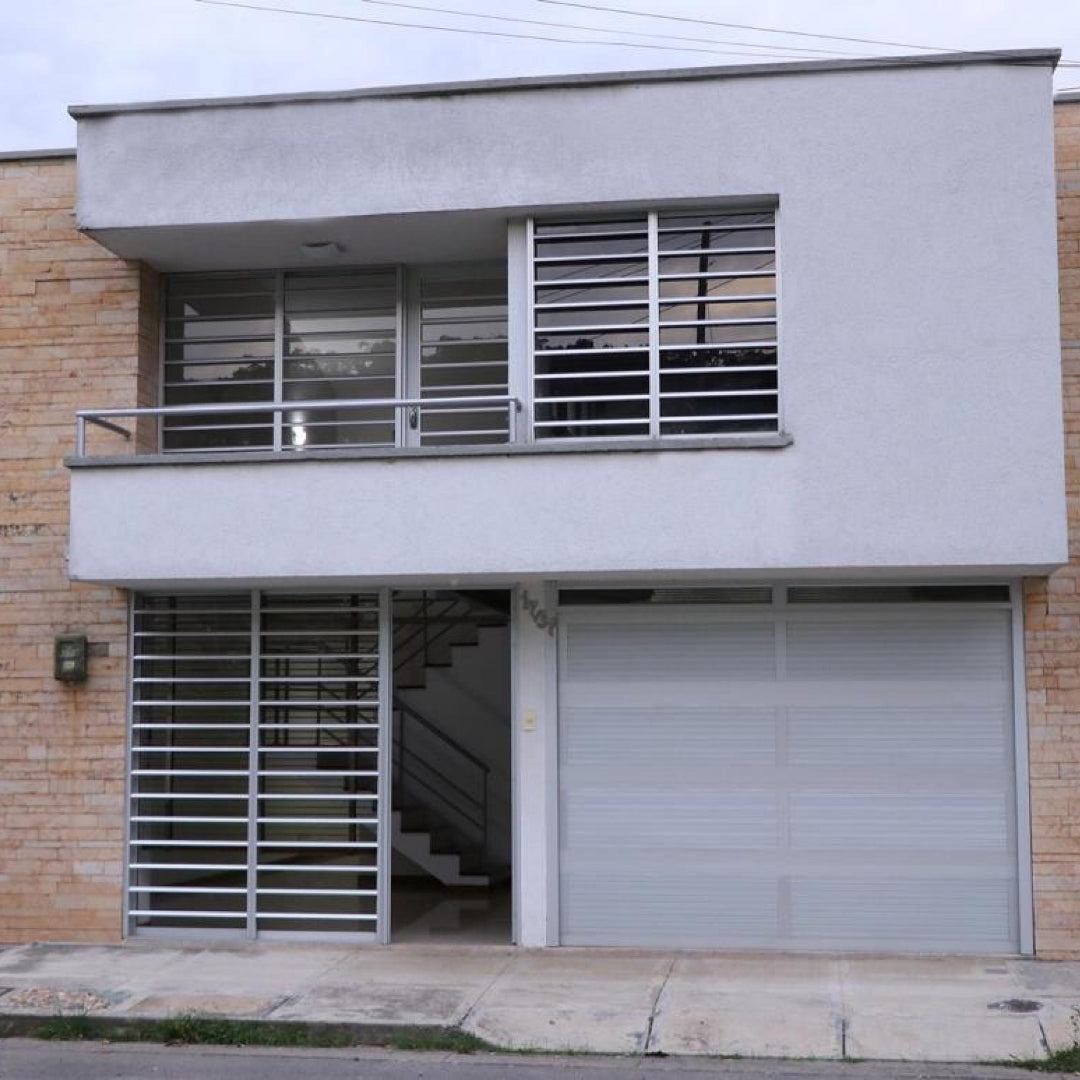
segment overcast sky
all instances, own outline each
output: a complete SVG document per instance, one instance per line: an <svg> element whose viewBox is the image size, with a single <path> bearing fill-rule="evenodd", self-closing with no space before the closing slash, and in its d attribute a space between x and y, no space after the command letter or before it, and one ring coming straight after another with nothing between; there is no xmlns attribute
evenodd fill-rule
<svg viewBox="0 0 1080 1080"><path fill-rule="evenodd" d="M574 38L590 43L573 44L389 26L216 6L194 0L0 0L0 150L74 145L74 125L65 112L69 104L266 93L506 76L751 62L743 51L777 59L823 59L828 54L886 55L904 52L898 47L747 31L686 21L652 19L592 9L606 7L765 27L954 49L1061 48L1066 58L1080 61L1080 1L1071 0L579 0L581 7L536 0L307 0L249 0L250 4L502 33ZM564 24L545 26L415 10L420 6ZM1057 87L1080 86L1080 67L1058 69ZM632 48L598 42L627 41L653 48ZM671 35L707 40L691 42L672 40Z"/></svg>

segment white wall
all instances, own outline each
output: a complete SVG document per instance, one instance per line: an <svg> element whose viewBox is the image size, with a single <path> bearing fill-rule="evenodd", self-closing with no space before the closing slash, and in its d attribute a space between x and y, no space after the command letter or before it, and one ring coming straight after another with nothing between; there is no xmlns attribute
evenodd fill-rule
<svg viewBox="0 0 1080 1080"><path fill-rule="evenodd" d="M1038 571L1066 560L1050 73L1046 64L1028 61L573 87L120 114L80 122L80 207L84 225L130 227L149 246L159 225L421 212L768 195L779 198L780 378L783 424L795 441L786 449L215 465L73 470L71 572L78 579L129 582L516 579L523 575L749 573ZM515 389L523 367L521 231L513 229L511 249Z"/></svg>
<svg viewBox="0 0 1080 1080"><path fill-rule="evenodd" d="M962 428L927 429L911 414L881 400L907 390L886 378L884 392L862 378L867 404L842 427L833 415L830 392L789 389L796 443L784 450L579 454L370 462L288 462L266 465L170 466L72 469L71 577L80 579L134 584L303 581L511 581L525 574L676 575L694 573L931 569L954 573L1039 567L1064 560L1058 439L1050 425L1032 429L1020 394ZM873 416L892 421L880 431Z"/></svg>

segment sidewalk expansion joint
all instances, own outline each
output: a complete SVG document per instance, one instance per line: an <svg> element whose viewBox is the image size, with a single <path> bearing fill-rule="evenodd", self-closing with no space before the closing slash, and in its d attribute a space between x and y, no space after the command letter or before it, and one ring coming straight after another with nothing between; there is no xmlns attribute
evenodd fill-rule
<svg viewBox="0 0 1080 1080"><path fill-rule="evenodd" d="M518 957L510 955L490 980L457 1020L455 1026L463 1030L465 1024L477 1009L481 1002L495 985L509 969Z"/></svg>
<svg viewBox="0 0 1080 1080"><path fill-rule="evenodd" d="M653 1031L661 997L669 981L678 957L673 957L670 961L665 972L664 976L651 1004L647 1025L642 1045L642 1054L649 1054Z"/></svg>

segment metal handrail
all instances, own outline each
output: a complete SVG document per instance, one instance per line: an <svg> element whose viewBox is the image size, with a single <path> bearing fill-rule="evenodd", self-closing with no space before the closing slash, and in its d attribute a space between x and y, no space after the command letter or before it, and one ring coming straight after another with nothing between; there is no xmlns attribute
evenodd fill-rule
<svg viewBox="0 0 1080 1080"><path fill-rule="evenodd" d="M94 424L130 439L134 432L111 421L115 417L129 417L137 420L144 417L192 416L212 416L257 413L270 413L277 416L291 410L326 411L367 408L372 409L416 410L409 423L414 427L420 411L488 406L504 406L507 411L507 438L510 443L517 442L517 418L522 409L521 400L514 396L477 396L433 398L338 399L308 401L231 403L221 403L210 405L186 405L122 408L88 409L76 411L76 457L86 457L86 430L88 424Z"/></svg>
<svg viewBox="0 0 1080 1080"><path fill-rule="evenodd" d="M395 751L402 750L397 755L397 759L399 771L416 778L425 789L448 804L453 811L463 817L477 828L483 829L485 816L483 812L484 802L482 798L471 794L460 785L450 779L433 765L410 749L401 750L399 735L395 734L394 745ZM403 759L405 755L432 774L437 781L458 794L461 800L475 808L478 816L472 817L468 809L454 803L431 783L418 776L415 771L405 765Z"/></svg>
<svg viewBox="0 0 1080 1080"><path fill-rule="evenodd" d="M474 829L479 835L479 850L487 850L491 767L397 695L392 695L391 712L398 721L392 725L392 741L396 775L395 790L404 794L407 782L413 796L418 796L424 808L441 817L452 827L467 834ZM426 665L430 646L459 626L471 623L467 614L475 606L467 599L456 596L436 601L440 609L435 615L426 603L420 618L405 620L411 624L405 635L406 645L420 637L419 646L400 659L400 644L395 642L395 670L422 655ZM475 793L467 790L448 776L443 768L416 750L416 739L409 740L406 733L407 723L413 723L478 772ZM326 692L326 714L337 717L349 710L332 702L341 699L344 691L322 684L319 699ZM319 745L324 735L339 746L348 746L347 742L329 727L318 731ZM428 625L433 621L437 628L433 635ZM433 800L447 809L440 809L432 804Z"/></svg>
<svg viewBox="0 0 1080 1080"><path fill-rule="evenodd" d="M433 615L427 612L417 620L395 620L395 631L404 626L406 633L399 635L395 632L393 650L395 671L401 671L420 656L425 667L430 661L431 647L450 635L459 626L476 626L475 619L468 616L473 607L466 601L457 599L448 602L441 612ZM437 628L433 633L430 627L433 622ZM460 615L452 614L455 610L464 612ZM414 642L419 645L415 648L411 648ZM410 625L417 628L409 630Z"/></svg>
<svg viewBox="0 0 1080 1080"><path fill-rule="evenodd" d="M393 709L408 715L425 729L481 770L485 774L489 774L491 770L490 766L468 750L426 718L414 708L395 696L393 700Z"/></svg>
<svg viewBox="0 0 1080 1080"><path fill-rule="evenodd" d="M486 851L488 839L489 766L429 721L413 707L408 705L395 696L392 702L393 711L400 716L394 741L397 775L396 789L404 794L406 775L414 780L420 787L450 808L457 815L480 833L480 849ZM415 721L427 732L441 741L479 770L479 795L471 794L447 776L443 770L437 767L406 745L406 721ZM433 774L446 787L457 793L458 803L406 765L406 756L410 757Z"/></svg>

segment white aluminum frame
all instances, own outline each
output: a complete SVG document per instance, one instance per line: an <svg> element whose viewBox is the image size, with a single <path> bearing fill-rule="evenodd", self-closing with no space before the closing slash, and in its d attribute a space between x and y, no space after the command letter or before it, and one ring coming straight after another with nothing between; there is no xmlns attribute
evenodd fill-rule
<svg viewBox="0 0 1080 1080"><path fill-rule="evenodd" d="M499 394L474 393L451 395L461 400L473 400L477 411L491 412L501 407L506 415L506 437L504 442L493 438L490 445L515 444L520 429L517 414L521 404L514 392L511 375L511 339L509 301L510 284L507 263L489 259L446 263L422 264L403 267L402 307L404 311L402 339L404 373L398 384L408 398L424 402L419 408L420 416L416 429L404 418L405 429L399 438L398 446L423 446L423 413L430 406L437 408L439 400L448 400L452 396L426 398L423 391L423 320L422 315L424 279L440 281L468 281L480 276L505 276L507 297L506 374L506 392ZM475 444L437 443L436 446L471 445ZM512 408L502 404L509 399L514 401ZM460 406L461 411L470 411L470 406Z"/></svg>
<svg viewBox="0 0 1080 1080"><path fill-rule="evenodd" d="M375 936L378 943L385 944L390 942L392 921L392 865L392 838L390 826L393 810L392 784L393 764L392 700L394 671L393 666L393 614L391 589L385 587L378 590L380 611L379 620L379 718L378 791L379 795L377 837L377 918Z"/></svg>
<svg viewBox="0 0 1080 1080"><path fill-rule="evenodd" d="M597 428L635 425L647 427L647 434L621 435L561 436L550 441L563 445L586 444L606 437L632 443L647 440L728 439L732 434L703 432L662 434L662 400L675 397L699 398L743 396L772 396L776 400L775 413L734 415L731 420L775 419L775 431L760 434L777 434L785 430L780 377L781 336L780 251L781 228L779 203L772 202L758 206L742 206L726 211L733 214L772 213L772 226L762 223L730 226L734 229L773 228L774 246L764 248L706 249L711 254L774 253L774 269L753 272L754 276L773 276L775 315L770 318L717 319L662 322L660 305L675 302L660 297L661 258L678 255L678 250L662 251L659 246L660 232L685 231L670 226L661 228L660 219L667 214L711 212L726 212L717 208L661 206L657 209L612 211L611 215L635 215L644 221L644 228L595 234L599 237L639 236L643 230L647 239L647 297L644 303L631 304L623 301L592 301L558 307L647 307L648 346L621 346L598 350L607 356L647 352L648 395L613 395L609 398L593 396L582 401L624 400L648 400L648 421L619 419L583 421L579 425ZM775 348L777 364L735 368L731 371L775 370L777 384L775 390L661 392L661 352L710 346L661 344L661 330L666 326L721 325L726 321L739 325L772 324L776 331L773 341L725 342L712 348ZM526 426L528 443L537 441L535 416L536 352L536 290L539 285L552 285L556 282L536 280L536 217L525 218L526 261L528 266L527 324L527 355L528 389ZM628 261L642 257L634 254L600 254L589 256L545 256L545 262ZM641 284L642 278L619 278L576 279L566 284ZM751 271L716 272L704 275L711 278L750 276ZM582 224L609 216L601 210L592 215L579 215ZM621 328L599 325L572 327L581 332ZM664 275L663 280L698 279L699 274ZM566 234L553 234L545 239L576 235L569 217ZM581 375L569 374L563 378L604 377L586 373ZM558 426L557 422L544 422L541 426ZM640 377L641 371L623 377ZM582 240L593 234L581 233ZM551 403L561 399L544 398Z"/></svg>
<svg viewBox="0 0 1080 1080"><path fill-rule="evenodd" d="M1016 837L1019 893L1018 902L1020 951L1022 955L1035 955L1034 903L1031 816L1030 753L1027 706L1026 667L1026 637L1024 617L1023 580L1010 582L1012 646L1012 666L1014 705L1014 757L1016 772Z"/></svg>

